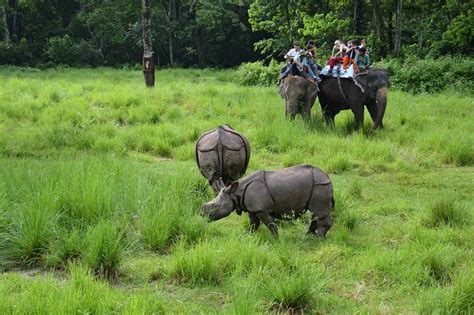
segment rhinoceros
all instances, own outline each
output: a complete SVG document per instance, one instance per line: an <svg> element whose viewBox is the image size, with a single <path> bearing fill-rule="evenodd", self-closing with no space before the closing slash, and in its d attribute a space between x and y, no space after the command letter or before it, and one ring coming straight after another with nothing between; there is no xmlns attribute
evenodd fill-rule
<svg viewBox="0 0 474 315"><path fill-rule="evenodd" d="M214 200L204 204L201 208L201 214L213 221L226 217L234 210L248 212L252 229L256 230L259 226L261 221L266 225L274 236L278 236L278 229L274 221L275 218L280 218L283 214L302 213L307 210L312 211L312 220L309 226L308 233L316 233L323 238L332 225L330 213L334 206L333 190L330 178L318 168L308 165L299 165L274 171L258 171L237 181L222 189Z"/></svg>
<svg viewBox="0 0 474 315"><path fill-rule="evenodd" d="M235 180L241 177L246 171L250 158L250 146L247 140L244 136L237 132L228 125L223 125L203 134L197 141L195 151L195 155L198 167L203 176L208 180L216 196L221 189L229 185Z"/></svg>

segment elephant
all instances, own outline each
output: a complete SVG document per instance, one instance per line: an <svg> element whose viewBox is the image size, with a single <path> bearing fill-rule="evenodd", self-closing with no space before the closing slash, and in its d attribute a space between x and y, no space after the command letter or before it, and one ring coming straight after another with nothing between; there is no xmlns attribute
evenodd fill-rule
<svg viewBox="0 0 474 315"><path fill-rule="evenodd" d="M216 196L220 190L239 178L245 173L250 159L250 146L248 141L244 136L237 132L228 125L222 125L201 135L196 143L195 152L195 156L198 167L201 173L209 182Z"/></svg>
<svg viewBox="0 0 474 315"><path fill-rule="evenodd" d="M308 165L298 165L274 171L258 171L235 182L220 191L215 199L201 206L201 215L213 221L221 219L227 216L234 210L242 212L248 212L252 230L256 230L262 221L274 236L278 236L278 229L274 221L275 218L280 218L285 214L295 213L300 214L307 210L311 211L312 219L307 232L324 237L332 225L330 213L334 207L333 189L330 178L321 169Z"/></svg>
<svg viewBox="0 0 474 315"><path fill-rule="evenodd" d="M282 98L285 99L285 117L295 118L296 114L299 113L305 118L309 118L311 114L311 110L314 104L318 94L318 84L314 82L311 82L301 76L291 75L280 82L279 87L279 93ZM304 103L301 108L300 103Z"/></svg>
<svg viewBox="0 0 474 315"><path fill-rule="evenodd" d="M374 123L374 127L378 129L383 129L383 119L387 104L387 97L388 89L390 85L388 71L380 68L370 68L367 72L356 75L355 80L330 77L324 77L322 81L319 85L320 91L318 95L322 111L326 121L329 125L334 125L334 117L342 110L351 109L355 117L355 130L363 125L364 115L364 105L366 106Z"/></svg>

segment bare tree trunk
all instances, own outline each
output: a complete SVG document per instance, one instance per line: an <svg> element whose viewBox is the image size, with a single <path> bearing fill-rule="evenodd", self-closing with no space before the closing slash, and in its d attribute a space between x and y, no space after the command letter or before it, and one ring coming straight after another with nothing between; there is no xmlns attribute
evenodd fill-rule
<svg viewBox="0 0 474 315"><path fill-rule="evenodd" d="M2 21L4 32L4 42L9 43L10 41L10 33L8 27L6 9L5 11L5 6L8 6L8 0L5 0L5 2L0 9L0 14L2 14Z"/></svg>
<svg viewBox="0 0 474 315"><path fill-rule="evenodd" d="M364 1L362 0L355 0L354 3L354 16L353 23L354 27L353 30L354 34L359 35L363 34L364 11L363 9Z"/></svg>
<svg viewBox="0 0 474 315"><path fill-rule="evenodd" d="M15 0L14 3L15 9L15 13L13 17L12 34L12 38L15 42L16 41L18 36L17 32L18 26L18 22L19 4L19 0Z"/></svg>
<svg viewBox="0 0 474 315"><path fill-rule="evenodd" d="M203 66L204 64L204 30L202 26L199 26L196 31L195 40L196 38L196 46L198 61L199 66Z"/></svg>
<svg viewBox="0 0 474 315"><path fill-rule="evenodd" d="M169 34L169 55L170 65L172 68L174 64L174 60L173 45L173 37L171 31Z"/></svg>
<svg viewBox="0 0 474 315"><path fill-rule="evenodd" d="M169 43L169 52L170 66L172 67L174 64L173 42L173 30L170 26L168 35ZM168 20L170 23L171 26L171 22L173 14L172 9L173 11L173 6L174 2L170 0L169 5L168 16Z"/></svg>
<svg viewBox="0 0 474 315"><path fill-rule="evenodd" d="M150 0L142 0L142 12L143 34L144 44L143 65L143 69L145 81L147 87L153 87L155 82L155 67L153 57L153 51L151 37L151 15Z"/></svg>
<svg viewBox="0 0 474 315"><path fill-rule="evenodd" d="M401 34L402 24L402 10L403 0L397 0L396 17L396 21L394 41L394 52L396 57L400 57Z"/></svg>
<svg viewBox="0 0 474 315"><path fill-rule="evenodd" d="M384 57L385 57L387 49L382 45L387 45L385 33L385 28L380 8L380 0L372 0L373 13L374 17L375 26L378 40L382 43L381 52Z"/></svg>

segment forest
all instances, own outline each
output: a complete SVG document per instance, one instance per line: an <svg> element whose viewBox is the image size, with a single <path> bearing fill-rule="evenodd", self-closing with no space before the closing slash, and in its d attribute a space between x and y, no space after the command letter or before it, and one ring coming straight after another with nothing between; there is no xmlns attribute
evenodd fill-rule
<svg viewBox="0 0 474 315"><path fill-rule="evenodd" d="M152 10L152 34L156 65L164 67L233 67L245 62L275 59L282 62L283 56L295 40L306 41L313 38L322 56L328 53L335 39L368 38L372 58L376 60L389 57L406 58L436 58L447 55L458 56L473 56L474 11L472 1L456 0L387 0L333 0L160 0L151 2ZM36 67L47 67L56 65L81 66L99 66L136 65L140 63L143 51L141 1L113 0L5 0L0 7L0 27L2 35L0 43L0 63Z"/></svg>
<svg viewBox="0 0 474 315"><path fill-rule="evenodd" d="M474 314L474 197L474 67L473 48L474 10L472 1L435 0L142 0L0 0L0 314ZM259 191L251 186L240 196L226 192L249 175L285 169L305 164L318 168L329 177L332 189L330 213L275 213L272 204L253 214L246 192ZM326 77L319 83L291 75L275 86L286 54L295 41L316 43L316 61L324 65L336 39L354 39L366 39L374 66L352 78ZM210 130L226 124L247 138L245 174L220 189L219 195L228 194L228 216L217 221L213 213L202 213L216 196L210 181L204 174L197 145ZM303 100L307 116L287 114ZM319 219L326 231L317 235L309 233ZM311 200L294 190L290 199ZM146 71L152 56L157 71ZM214 145L221 153L235 146ZM330 196L313 189L309 196ZM254 214L262 223L259 229Z"/></svg>

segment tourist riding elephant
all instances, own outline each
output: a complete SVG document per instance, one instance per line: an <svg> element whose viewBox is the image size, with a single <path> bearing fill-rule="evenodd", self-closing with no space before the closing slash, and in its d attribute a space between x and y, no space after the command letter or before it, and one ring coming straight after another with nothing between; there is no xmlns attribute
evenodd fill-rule
<svg viewBox="0 0 474 315"><path fill-rule="evenodd" d="M309 118L311 114L311 110L315 102L318 92L318 85L300 76L289 75L286 79L282 80L279 86L279 91L280 95L285 101L285 116L287 117L294 118L298 112L305 118ZM303 103L303 107L299 104Z"/></svg>
<svg viewBox="0 0 474 315"><path fill-rule="evenodd" d="M364 104L367 108L376 128L383 129L383 119L387 104L387 94L390 84L387 70L378 68L370 68L367 72L356 75L355 81L351 79L347 79L330 77L325 77L319 85L319 99L322 111L327 122L332 125L334 124L334 117L342 110L351 109L355 117L355 127L356 129L363 125L364 115Z"/></svg>

